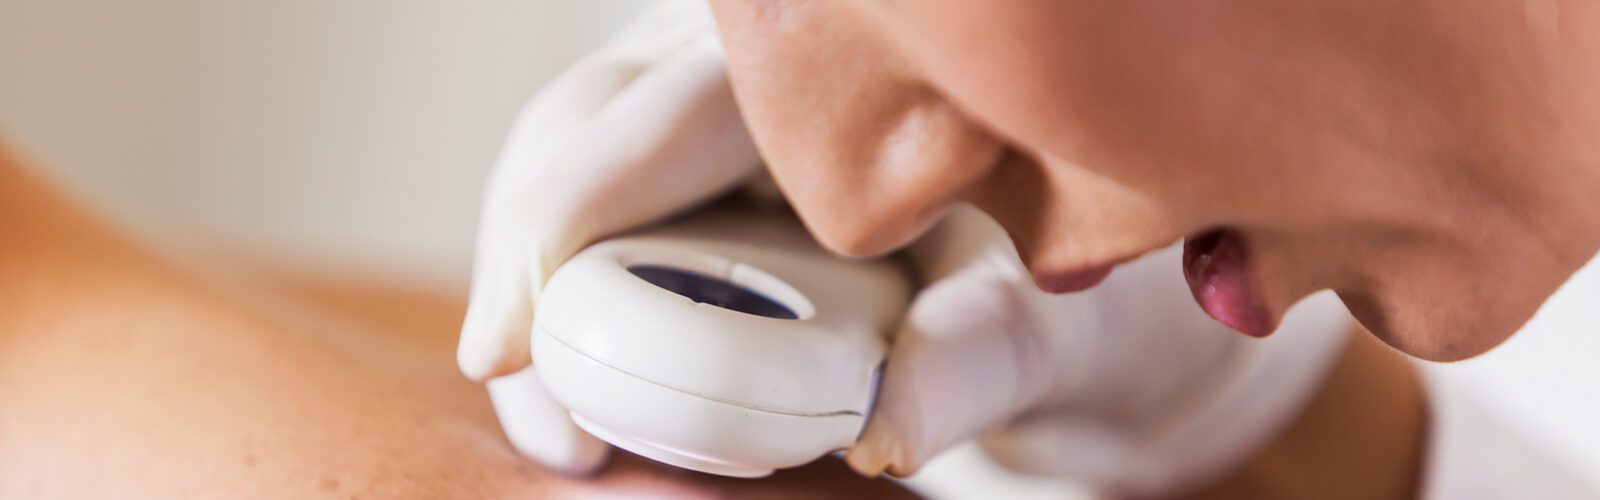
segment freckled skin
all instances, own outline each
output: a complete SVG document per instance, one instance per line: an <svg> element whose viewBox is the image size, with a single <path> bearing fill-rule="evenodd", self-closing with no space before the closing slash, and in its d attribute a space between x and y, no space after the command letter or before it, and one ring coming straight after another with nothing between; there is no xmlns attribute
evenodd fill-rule
<svg viewBox="0 0 1600 500"><path fill-rule="evenodd" d="M1600 149L1592 148L1600 124L1600 4L1578 0L1492 2L1444 0L1242 1L933 0L914 2L715 0L715 8L740 109L774 177L813 232L832 249L849 254L881 254L917 235L950 203L973 202L1003 224L1039 281L1125 260L1214 228L1236 229L1250 254L1248 285L1272 326L1293 303L1316 290L1335 289L1365 326L1391 346L1422 358L1453 361L1483 352L1513 333L1600 245Z"/></svg>

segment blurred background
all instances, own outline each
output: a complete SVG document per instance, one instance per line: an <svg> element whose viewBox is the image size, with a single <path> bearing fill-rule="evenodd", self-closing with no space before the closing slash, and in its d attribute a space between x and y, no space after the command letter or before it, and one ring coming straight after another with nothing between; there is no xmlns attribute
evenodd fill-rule
<svg viewBox="0 0 1600 500"><path fill-rule="evenodd" d="M296 264L352 270L465 290L480 190L510 121L541 84L625 22L644 2L636 0L474 0L454 2L407 0L224 2L194 0L0 0L0 129L21 149L57 170L52 174L110 213L162 235Z"/></svg>
<svg viewBox="0 0 1600 500"><path fill-rule="evenodd" d="M523 102L560 69L600 43L646 2L639 0L465 0L461 1L385 0L239 2L188 0L0 0L0 133L51 170L49 174L123 223L166 241L312 270L335 270L465 294L481 187L507 127ZM1600 382L1593 367L1600 355L1600 304L1571 303L1548 309L1534 321L1564 323L1568 326L1516 337L1500 350L1468 362L1427 368L1446 383L1465 385L1523 438L1533 441L1595 479L1600 473ZM918 481L937 492L1056 496L1072 488L1047 481L1026 481L994 471L969 448L933 465ZM1600 297L1600 290L1585 290L1566 297Z"/></svg>

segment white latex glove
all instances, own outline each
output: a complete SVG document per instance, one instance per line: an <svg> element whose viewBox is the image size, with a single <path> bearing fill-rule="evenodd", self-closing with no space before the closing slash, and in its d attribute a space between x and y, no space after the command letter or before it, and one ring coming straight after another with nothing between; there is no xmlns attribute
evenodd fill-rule
<svg viewBox="0 0 1600 500"><path fill-rule="evenodd" d="M758 170L759 158L738 114L726 77L722 53L708 9L698 0L668 0L657 3L600 50L583 59L551 83L525 109L517 121L488 184L478 240L471 296L458 350L458 365L470 379L487 381L491 399L510 442L520 452L558 470L579 474L594 470L606 459L609 447L572 424L566 412L545 393L530 365L531 326L538 292L553 270L582 248L600 238L671 216L736 187Z"/></svg>
<svg viewBox="0 0 1600 500"><path fill-rule="evenodd" d="M1105 283L1086 292L1053 296L1037 290L1001 227L979 211L965 206L955 210L908 250L928 284L914 301L890 355L882 387L867 429L847 458L859 472L911 474L933 455L968 438L983 436L984 447L999 463L1021 471L1077 479L1109 492L1139 496L1173 493L1236 467L1302 408L1341 350L1351 323L1334 296L1323 294L1299 306L1276 335L1268 339L1247 338L1209 319L1194 302L1181 273L1181 249L1170 248L1118 268Z"/></svg>

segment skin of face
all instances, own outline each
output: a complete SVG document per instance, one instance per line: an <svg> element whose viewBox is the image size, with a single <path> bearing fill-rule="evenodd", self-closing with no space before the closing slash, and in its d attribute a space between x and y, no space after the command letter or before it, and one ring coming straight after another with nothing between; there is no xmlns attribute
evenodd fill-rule
<svg viewBox="0 0 1600 500"><path fill-rule="evenodd" d="M740 109L775 179L816 236L834 251L852 255L883 254L911 240L954 203L972 203L1004 225L1042 290L1061 292L1091 287L1116 264L1188 237L1186 273L1200 306L1231 327L1253 335L1268 335L1293 303L1318 290L1334 289L1364 326L1394 348L1430 360L1458 360L1484 352L1512 334L1600 245L1600 156L1588 145L1600 135L1600 6L1579 1L1153 1L792 1L714 0Z"/></svg>

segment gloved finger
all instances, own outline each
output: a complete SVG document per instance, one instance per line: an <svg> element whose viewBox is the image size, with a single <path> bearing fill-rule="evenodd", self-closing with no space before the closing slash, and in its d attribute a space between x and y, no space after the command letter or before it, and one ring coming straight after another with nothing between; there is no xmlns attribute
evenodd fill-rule
<svg viewBox="0 0 1600 500"><path fill-rule="evenodd" d="M522 110L512 128L499 159L488 181L478 233L469 305L457 353L461 371L476 382L519 369L529 364L527 330L532 315L532 296L529 287L529 256L534 255L534 241L538 236L531 226L531 200L520 199L539 180L541 169L550 168L548 157L565 142L570 142L612 98L646 70L653 60L628 51L602 51L580 62L554 80ZM627 53L636 57L618 57Z"/></svg>
<svg viewBox="0 0 1600 500"><path fill-rule="evenodd" d="M609 456L610 449L608 445L579 428L570 418L568 412L549 396L541 384L534 369L528 368L516 373L491 380L487 384L492 404L507 438L518 452L562 473L573 475L586 475L598 469Z"/></svg>
<svg viewBox="0 0 1600 500"><path fill-rule="evenodd" d="M457 357L463 373L479 381L522 368L529 363L528 341L534 298L549 273L569 256L597 238L664 218L731 188L758 166L758 157L738 115L724 72L724 62L707 14L693 12L695 29L678 29L672 33L681 38L656 44L623 43L576 67L533 102L515 128L487 192L471 298ZM661 24L661 20L648 14L639 25ZM670 53L660 54L656 46L677 44ZM681 11L686 2L668 2L668 7Z"/></svg>
<svg viewBox="0 0 1600 500"><path fill-rule="evenodd" d="M523 186L535 180L538 168L547 168L541 156L569 138L640 71L630 65L586 61L556 80L523 110L514 126L487 186L478 233L470 299L457 355L460 368L468 377L478 381L519 369L528 364L527 328L531 320L532 297L528 285L529 261L537 235L531 226L529 201L520 199Z"/></svg>
<svg viewBox="0 0 1600 500"><path fill-rule="evenodd" d="M758 170L759 158L736 108L725 74L725 64L710 32L700 42L687 46L656 67L643 74L596 115L590 127L572 141L555 160L566 168L544 170L535 182L546 187L532 187L523 199L536 199L535 225L540 231L538 252L546 261L534 264L546 272L598 238L667 218L708 201L744 183Z"/></svg>
<svg viewBox="0 0 1600 500"><path fill-rule="evenodd" d="M895 339L870 423L846 458L855 470L871 476L885 471L897 477L912 474L932 455L1011 418L1018 409L1030 407L1044 395L1058 368L1049 355L1060 347L1040 344L1071 336L1039 337L1034 296L1038 295L1004 233L985 216L965 206L947 216L909 250L910 257L930 282L914 300ZM1086 308L1082 299L1064 298L1051 306L1063 309ZM1068 310L1057 310L1056 314L1075 314Z"/></svg>
<svg viewBox="0 0 1600 500"><path fill-rule="evenodd" d="M958 280L926 288L912 309L889 357L873 415L857 444L848 452L847 461L858 472L870 476L885 472L901 477L914 473L928 458L967 437L999 423L1027 396L1028 367L1018 365L1028 361L1027 344L1001 334L1011 330L1006 322L1027 321L1026 314L1007 298L989 295L973 297Z"/></svg>

